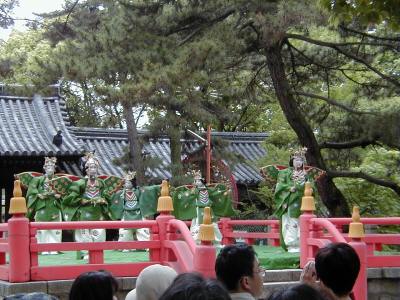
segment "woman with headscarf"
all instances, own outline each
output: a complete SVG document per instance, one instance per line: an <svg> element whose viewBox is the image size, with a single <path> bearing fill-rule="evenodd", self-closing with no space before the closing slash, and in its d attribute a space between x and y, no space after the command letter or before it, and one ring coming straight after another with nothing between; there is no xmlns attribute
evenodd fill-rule
<svg viewBox="0 0 400 300"><path fill-rule="evenodd" d="M129 292L124 300L157 300L171 284L177 275L176 271L170 267L166 266L163 266L159 264L155 264L148 267L142 270L139 275L136 281L136 288Z"/></svg>

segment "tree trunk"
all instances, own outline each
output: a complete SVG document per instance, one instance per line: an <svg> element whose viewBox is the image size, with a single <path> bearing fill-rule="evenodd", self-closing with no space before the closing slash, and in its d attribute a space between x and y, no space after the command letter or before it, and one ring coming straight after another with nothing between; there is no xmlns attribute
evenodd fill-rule
<svg viewBox="0 0 400 300"><path fill-rule="evenodd" d="M138 134L138 132L134 118L131 104L126 104L122 107L124 108L124 113L127 126L128 137L129 151L129 163L132 170L136 172L136 181L138 186L142 186L146 184L146 181L144 171L144 167L142 161L143 160L142 155L142 144Z"/></svg>
<svg viewBox="0 0 400 300"><path fill-rule="evenodd" d="M299 108L291 91L290 86L285 71L283 60L281 54L281 46L277 44L265 48L265 53L268 67L273 83L277 98L284 113L290 125L296 133L300 143L308 149L306 156L308 165L320 168L326 171L326 166L322 157L319 146L312 129L307 122ZM332 179L325 176L325 177L317 183L318 192L323 202L327 207L331 215L337 216L348 216L350 213L346 200L340 190L337 188Z"/></svg>
<svg viewBox="0 0 400 300"><path fill-rule="evenodd" d="M171 121L168 131L168 135L170 139L171 163L171 167L172 177L171 181L172 185L182 185L181 181L183 176L183 167L181 159L182 150L181 149L181 134L180 130L179 121L174 113L175 112L167 112L168 115L167 120Z"/></svg>

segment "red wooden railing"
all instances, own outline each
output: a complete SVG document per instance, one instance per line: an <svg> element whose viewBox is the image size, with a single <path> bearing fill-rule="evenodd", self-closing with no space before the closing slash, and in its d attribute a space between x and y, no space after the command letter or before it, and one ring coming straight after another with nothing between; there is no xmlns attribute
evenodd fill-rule
<svg viewBox="0 0 400 300"><path fill-rule="evenodd" d="M280 245L279 238L279 220L233 220L229 218L221 218L218 224L222 234L222 244L226 245L234 243L236 239L244 239L246 243L252 245L255 239L267 239L269 245L276 246ZM234 226L258 226L267 227L268 231L254 232L250 232L234 230Z"/></svg>
<svg viewBox="0 0 400 300"><path fill-rule="evenodd" d="M366 245L367 255L367 265L369 268L376 267L400 267L400 255L385 254L379 253L382 249L382 245L400 245L400 234L380 233L366 233L363 238ZM390 217L386 218L361 218L361 223L371 225L385 226L394 225L400 225L400 217ZM352 218L328 218L327 221L331 224L336 227L344 242L352 242L347 233L343 233L343 225L348 225L352 222ZM312 222L316 226L315 231L320 233L319 238L323 238L332 241L336 241L334 236L322 230L322 228L318 228L320 222L313 219ZM378 251L378 254L374 251Z"/></svg>
<svg viewBox="0 0 400 300"><path fill-rule="evenodd" d="M158 263L171 266L179 272L196 271L210 277L214 276L215 249L211 244L212 239L205 239L201 245L196 245L188 229L189 222L177 221L170 213L171 209L164 204L161 206L161 213L156 220L136 221L47 222L30 222L24 215L26 207L16 209L7 224L0 224L0 279L12 282L23 282L39 280L73 279L82 272L101 269L109 270L116 276L137 276L142 269L151 264ZM354 288L356 300L367 300L367 267L400 267L400 255L375 255L374 250L382 248L382 244L400 245L400 234L388 234L370 233L363 235L362 224L383 225L400 225L400 218L360 218L353 213L353 218L318 218L312 213L315 209L309 186L303 198L300 220L300 264L302 268L309 260L314 259L317 250L331 242L347 242L356 250L361 262L361 269ZM37 230L115 229L120 228L148 228L150 232L150 241L140 241L120 242L114 241L85 243L71 242L44 244L38 244L36 238ZM266 239L274 246L279 245L279 224L277 220L232 220L228 218L221 218L219 224L223 237L223 244L231 243L238 238L242 238L251 244L256 239ZM88 250L89 260L87 265L43 266L38 265L38 253L48 251L76 251L79 250ZM132 263L104 263L104 250L114 250L116 249L149 249L149 261ZM235 231L234 226L266 226L270 231L262 232L253 232ZM351 235L342 232L345 224L362 231L350 231ZM162 192L161 200L173 202L166 191ZM16 199L24 204L26 200L19 196L17 191ZM209 221L204 226L212 226ZM8 253L8 263L5 257Z"/></svg>
<svg viewBox="0 0 400 300"><path fill-rule="evenodd" d="M191 236L189 230L184 222L175 219L171 216L162 215L155 220L133 221L96 221L74 222L31 222L26 218L20 215L11 217L8 223L0 225L0 232L5 233L9 237L0 239L0 279L12 282L20 282L49 280L72 279L84 272L101 269L108 270L116 276L137 276L141 270L152 264L158 263L172 266L177 270L182 272L195 271L201 272L207 276L214 276L214 266L208 263L203 266L204 261L215 261L215 248L210 245L196 245ZM131 229L138 228L148 228L150 232L150 241L137 241L121 242L117 241L95 242L70 242L38 244L36 238L37 230L56 230L99 229L118 229L121 228ZM89 257L87 264L79 265L68 265L40 266L38 260L39 252L60 251L78 251L87 249ZM149 262L104 263L104 250L117 250L118 249L149 249ZM197 254L202 251L201 265L197 264L194 258ZM8 253L8 262L5 260Z"/></svg>

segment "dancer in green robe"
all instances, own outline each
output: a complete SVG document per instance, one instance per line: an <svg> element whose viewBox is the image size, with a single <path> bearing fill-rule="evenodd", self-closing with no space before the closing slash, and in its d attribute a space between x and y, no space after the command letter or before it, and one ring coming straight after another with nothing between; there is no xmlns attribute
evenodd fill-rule
<svg viewBox="0 0 400 300"><path fill-rule="evenodd" d="M112 218L116 220L129 221L142 220L146 219L142 212L142 208L146 212L140 201L141 190L136 185L135 172L128 172L124 177L124 186L122 190L114 194L110 209L112 214ZM133 241L135 238L140 241L146 241L150 240L150 231L146 228L131 229L121 228L119 231L119 237L118 241Z"/></svg>
<svg viewBox="0 0 400 300"><path fill-rule="evenodd" d="M305 182L311 182L314 186L314 181L325 172L317 168L305 166L306 160L305 158L306 148L302 148L292 154L290 162L290 167L280 166L269 166L262 168L262 172L267 176L277 180L274 194L275 206L275 210L274 215L280 219L281 246L289 252L299 252L299 239L300 235L299 220L301 212L301 200L304 194Z"/></svg>
<svg viewBox="0 0 400 300"><path fill-rule="evenodd" d="M27 217L38 222L42 221L45 222L54 222L61 221L61 206L60 195L56 193L52 190L50 182L55 178L55 166L57 159L54 157L45 157L45 162L43 168L45 173L40 176L33 176L41 173L27 172L16 175L27 187L26 199L28 208ZM39 230L37 233L37 239L38 243L56 243L61 242L62 236L62 230ZM41 254L59 254L55 251L53 252L44 252Z"/></svg>
<svg viewBox="0 0 400 300"><path fill-rule="evenodd" d="M68 194L64 198L62 203L63 205L64 219L67 221L98 221L110 219L109 205L111 196L109 185L104 178L108 178L111 176L98 176L99 161L91 152L87 157L85 165L87 176L70 184L68 188ZM105 241L106 233L104 229L83 229L79 230L75 230L74 237L76 242L98 242Z"/></svg>

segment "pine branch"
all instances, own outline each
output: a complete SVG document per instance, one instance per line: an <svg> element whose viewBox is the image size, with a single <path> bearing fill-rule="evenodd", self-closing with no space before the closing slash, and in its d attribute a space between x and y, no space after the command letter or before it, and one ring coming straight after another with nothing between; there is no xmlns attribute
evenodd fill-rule
<svg viewBox="0 0 400 300"><path fill-rule="evenodd" d="M184 31L191 30L192 30L202 31L197 28L201 27L202 29L212 25L225 19L235 12L236 12L236 8L230 7L232 8L228 8L219 15L214 18L210 19L204 16L199 15L195 16L192 15L185 19L180 21L178 25L173 28L171 28L164 34L167 36ZM181 24L185 24L188 23L189 18L193 20L190 20L190 24L184 26Z"/></svg>
<svg viewBox="0 0 400 300"><path fill-rule="evenodd" d="M353 29L347 27L342 24L343 25L339 25L339 28L345 31L349 32L369 38L377 40L381 40L398 42L400 41L400 37L394 38L396 37L382 37L373 35L363 32Z"/></svg>
<svg viewBox="0 0 400 300"><path fill-rule="evenodd" d="M367 174L360 171L359 172L343 171L338 171L329 170L327 173L328 177L333 178L341 177L352 178L358 178L363 179L369 182L392 189L396 194L400 196L400 186L394 182L389 180L380 179Z"/></svg>
<svg viewBox="0 0 400 300"><path fill-rule="evenodd" d="M365 137L364 137L345 142L324 142L319 145L320 148L339 149L348 149L356 147L363 147L363 148L370 145L378 145L377 140L379 137L377 136L373 138Z"/></svg>
<svg viewBox="0 0 400 300"><path fill-rule="evenodd" d="M370 83L367 84L365 83L360 82L354 79L348 75L347 76L346 70L340 69L339 71L349 80L356 84L366 88L369 91L367 92L371 92L371 87L384 88L389 88L389 86L385 85Z"/></svg>
<svg viewBox="0 0 400 300"><path fill-rule="evenodd" d="M382 78L390 82L397 87L400 88L400 82L393 78L384 74L367 62L367 61L360 57L353 54L342 49L341 46L343 46L347 43L338 43L326 42L306 37L301 35L295 34L286 34L286 38L291 38L304 41L305 42L324 47L328 47L334 49L338 52L349 58L353 59L353 60L362 64Z"/></svg>
<svg viewBox="0 0 400 300"><path fill-rule="evenodd" d="M76 0L73 4L68 11L68 13L66 17L66 19L63 26L63 30L66 30L68 21L70 16L75 8L79 2L79 0Z"/></svg>
<svg viewBox="0 0 400 300"><path fill-rule="evenodd" d="M318 62L317 62L310 57L305 54L304 52L297 48L292 44L288 41L286 41L286 44L292 49L293 49L300 54L300 55L313 64L321 68L331 70L336 70L339 68L330 66L323 65Z"/></svg>
<svg viewBox="0 0 400 300"><path fill-rule="evenodd" d="M360 111L352 108L346 105L341 103L336 100L324 96L311 93L303 92L299 91L295 91L296 94L302 96L311 97L309 98L319 99L324 101L334 106L339 107L346 111L357 114L375 114L372 112Z"/></svg>
<svg viewBox="0 0 400 300"><path fill-rule="evenodd" d="M340 47L351 46L359 45L364 46L362 45L369 46L374 46L385 47L390 48L394 50L397 50L395 46L393 44L387 43L370 42L366 41L352 42L338 42L340 43L334 42L325 42L317 40L314 40L320 43L324 43L326 47L327 45ZM303 40L310 39L308 40L313 40L313 39L300 35L296 34L286 34L286 37L291 38Z"/></svg>

